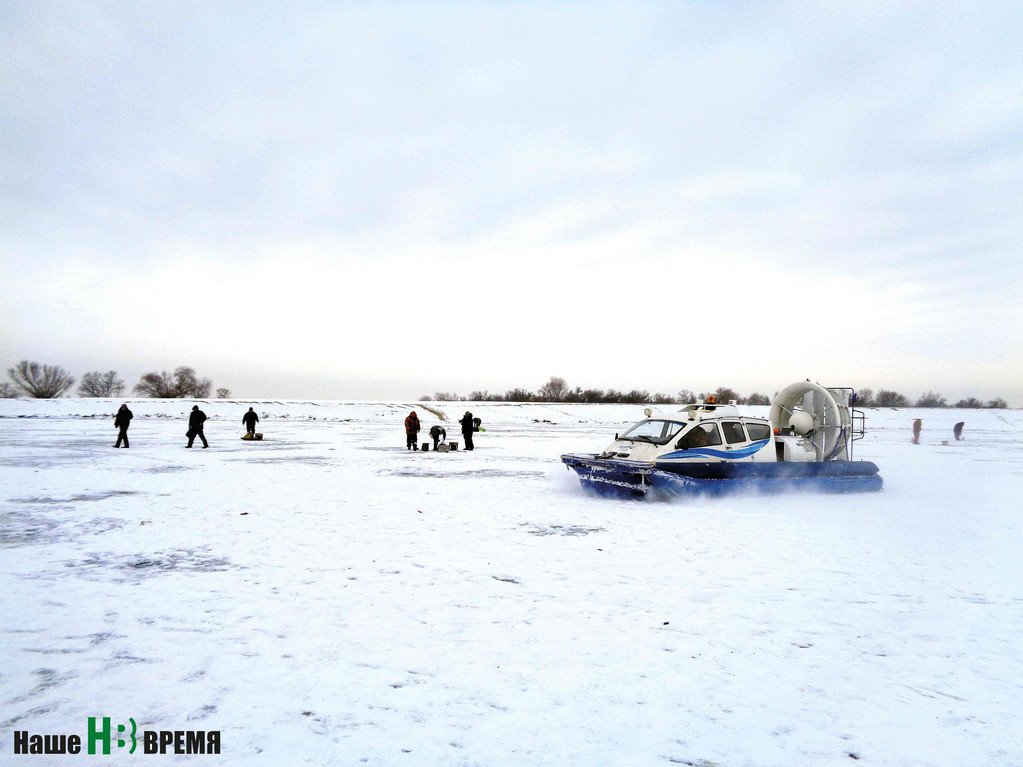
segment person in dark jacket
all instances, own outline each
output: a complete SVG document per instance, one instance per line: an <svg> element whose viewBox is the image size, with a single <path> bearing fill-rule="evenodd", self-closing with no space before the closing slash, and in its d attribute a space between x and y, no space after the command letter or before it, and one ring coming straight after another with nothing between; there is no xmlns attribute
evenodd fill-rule
<svg viewBox="0 0 1023 767"><path fill-rule="evenodd" d="M242 419L248 434L255 434L255 425L259 420L258 416L251 406L248 411L244 414Z"/></svg>
<svg viewBox="0 0 1023 767"><path fill-rule="evenodd" d="M464 416L459 420L466 450L474 450L473 438L474 426L474 420L471 412L466 411Z"/></svg>
<svg viewBox="0 0 1023 767"><path fill-rule="evenodd" d="M913 433L912 444L919 444L919 440L922 428L922 419L915 419L913 422Z"/></svg>
<svg viewBox="0 0 1023 767"><path fill-rule="evenodd" d="M407 440L407 449L419 450L417 441L420 428L420 422L415 411L413 411L406 418L404 422Z"/></svg>
<svg viewBox="0 0 1023 767"><path fill-rule="evenodd" d="M123 448L129 448L129 443L127 433L133 414L126 404L122 404L117 413L114 420L114 425L118 430L118 435L114 447L119 448L123 442Z"/></svg>
<svg viewBox="0 0 1023 767"><path fill-rule="evenodd" d="M429 429L429 434L433 441L433 448L436 452L440 440L445 439L446 441L446 430L442 427L438 425L434 425Z"/></svg>
<svg viewBox="0 0 1023 767"><path fill-rule="evenodd" d="M959 441L962 440L962 433L964 426L964 422L957 422L954 426L953 431L955 440Z"/></svg>
<svg viewBox="0 0 1023 767"><path fill-rule="evenodd" d="M195 437L198 436L203 444L203 448L208 448L208 443L204 435L203 429L203 425L207 417L205 413L199 409L198 405L194 405L189 417L189 429L186 435L188 438L187 448L192 448Z"/></svg>

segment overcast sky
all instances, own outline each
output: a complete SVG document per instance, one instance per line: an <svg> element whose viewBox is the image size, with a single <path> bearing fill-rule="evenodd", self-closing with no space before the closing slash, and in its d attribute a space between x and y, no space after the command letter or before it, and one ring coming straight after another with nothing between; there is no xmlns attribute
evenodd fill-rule
<svg viewBox="0 0 1023 767"><path fill-rule="evenodd" d="M64 366L74 374L115 368L131 386L145 372L187 365L243 398L413 398L424 392L537 387L554 374L582 387L709 390L722 385L770 394L794 380L944 394L1023 402L1023 9L1016 1L947 3L385 3L33 2L0 4L0 362L6 369L22 358Z"/></svg>

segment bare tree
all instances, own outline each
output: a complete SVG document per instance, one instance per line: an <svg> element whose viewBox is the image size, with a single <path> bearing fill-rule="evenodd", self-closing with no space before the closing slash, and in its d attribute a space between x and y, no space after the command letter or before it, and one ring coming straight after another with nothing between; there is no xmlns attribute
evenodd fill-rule
<svg viewBox="0 0 1023 767"><path fill-rule="evenodd" d="M162 373L150 373L144 374L139 382L134 388L134 392L139 393L152 398L174 398L178 396L174 379L172 374L164 370Z"/></svg>
<svg viewBox="0 0 1023 767"><path fill-rule="evenodd" d="M78 390L78 394L83 397L115 397L121 395L125 390L125 383L119 379L115 371L109 371L105 373L95 371L83 375Z"/></svg>
<svg viewBox="0 0 1023 767"><path fill-rule="evenodd" d="M985 405L980 400L974 397L971 397L957 401L954 407L959 408L981 408Z"/></svg>
<svg viewBox="0 0 1023 767"><path fill-rule="evenodd" d="M3 382L0 385L0 399L14 398L18 397L18 393L15 387L11 383Z"/></svg>
<svg viewBox="0 0 1023 767"><path fill-rule="evenodd" d="M943 396L934 392L928 391L922 395L915 404L916 407L931 408L936 408L947 407L947 402Z"/></svg>
<svg viewBox="0 0 1023 767"><path fill-rule="evenodd" d="M727 403L734 400L738 403L741 399L741 395L733 389L729 387L720 387L713 393L719 403Z"/></svg>
<svg viewBox="0 0 1023 767"><path fill-rule="evenodd" d="M218 388L216 391L216 397L219 399L226 399L231 397L231 391L227 388Z"/></svg>
<svg viewBox="0 0 1023 767"><path fill-rule="evenodd" d="M676 398L660 392L651 395L645 390L620 391L595 389L569 388L564 378L552 376L536 393L519 387L500 393L492 393L487 390L474 390L468 396L468 400L480 400L518 402L538 401L584 403L663 403L684 405L706 400L710 393L695 394L691 389L681 389ZM854 405L861 407L908 407L911 403L907 397L895 391L864 388L855 392ZM771 404L771 398L766 394L754 393L744 397L732 388L721 386L713 393L719 403L726 403L734 399L739 405L765 406ZM191 368L179 368L173 376L164 372L162 384L173 390L180 385L182 371L188 373L183 380L193 382L184 388L194 390L197 383ZM954 407L977 408L1007 408L1004 398L997 398L986 403L972 397L957 402ZM914 404L918 407L949 407L942 395L927 390ZM461 399L458 394L446 392L436 392L432 395L422 395L418 401L455 401ZM162 396L202 396L194 394L175 394Z"/></svg>
<svg viewBox="0 0 1023 767"><path fill-rule="evenodd" d="M686 389L681 389L678 394L677 400L679 404L691 404L697 402L697 396L692 390Z"/></svg>
<svg viewBox="0 0 1023 767"><path fill-rule="evenodd" d="M541 386L537 393L538 399L542 401L555 402L564 401L568 391L567 383L564 378L553 376L545 384Z"/></svg>
<svg viewBox="0 0 1023 767"><path fill-rule="evenodd" d="M509 390L504 394L503 399L509 402L524 402L533 401L535 397L533 393L519 387Z"/></svg>
<svg viewBox="0 0 1023 767"><path fill-rule="evenodd" d="M56 398L61 396L73 386L75 379L69 373L59 366L42 365L24 360L14 367L8 370L8 374L15 385L31 397L38 398Z"/></svg>
<svg viewBox="0 0 1023 767"><path fill-rule="evenodd" d="M632 404L640 404L650 402L650 393L646 390L636 390L634 389L624 394L622 398L622 402Z"/></svg>
<svg viewBox="0 0 1023 767"><path fill-rule="evenodd" d="M881 407L905 407L909 405L909 400L905 396L898 392L882 389L877 392L876 399L876 406Z"/></svg>
<svg viewBox="0 0 1023 767"><path fill-rule="evenodd" d="M154 398L194 398L203 399L209 397L212 387L212 382L208 379L198 379L194 370L186 366L182 366L175 369L173 374L164 371L160 373L146 373L134 388L135 392Z"/></svg>
<svg viewBox="0 0 1023 767"><path fill-rule="evenodd" d="M174 375L177 385L178 397L201 398L208 398L212 389L212 383L208 378L199 380L193 368L185 366L181 366L175 369Z"/></svg>

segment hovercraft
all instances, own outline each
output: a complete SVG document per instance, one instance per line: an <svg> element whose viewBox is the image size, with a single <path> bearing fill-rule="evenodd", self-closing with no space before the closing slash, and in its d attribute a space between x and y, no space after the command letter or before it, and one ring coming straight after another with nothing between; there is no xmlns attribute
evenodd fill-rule
<svg viewBox="0 0 1023 767"><path fill-rule="evenodd" d="M883 481L874 462L853 460L853 443L864 435L864 415L853 407L856 395L850 387L827 388L808 380L787 386L775 396L768 419L741 414L734 401L721 405L712 396L667 415L646 408L644 417L598 454L565 454L560 457L567 467L576 471L584 488L599 495L617 497L720 495L746 490L764 493L803 491L842 493L882 490Z"/></svg>

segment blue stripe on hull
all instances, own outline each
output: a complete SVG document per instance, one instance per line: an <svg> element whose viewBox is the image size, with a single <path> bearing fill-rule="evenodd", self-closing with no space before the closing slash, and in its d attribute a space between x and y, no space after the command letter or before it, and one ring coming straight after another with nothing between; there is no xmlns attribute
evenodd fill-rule
<svg viewBox="0 0 1023 767"><path fill-rule="evenodd" d="M719 450L711 448L692 448L671 452L658 457L658 460L706 458L729 460L738 460L750 457L768 444L769 440L765 439L756 441L745 447L731 450Z"/></svg>

